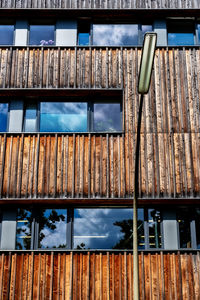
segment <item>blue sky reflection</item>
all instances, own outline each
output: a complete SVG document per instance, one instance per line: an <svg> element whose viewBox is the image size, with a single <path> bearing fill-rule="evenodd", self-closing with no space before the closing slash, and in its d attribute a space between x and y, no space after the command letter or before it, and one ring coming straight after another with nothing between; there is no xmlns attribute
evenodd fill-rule
<svg viewBox="0 0 200 300"><path fill-rule="evenodd" d="M138 25L136 24L94 24L93 27L93 45L108 46L115 46L122 45L120 46L127 45L137 45L138 43Z"/></svg>

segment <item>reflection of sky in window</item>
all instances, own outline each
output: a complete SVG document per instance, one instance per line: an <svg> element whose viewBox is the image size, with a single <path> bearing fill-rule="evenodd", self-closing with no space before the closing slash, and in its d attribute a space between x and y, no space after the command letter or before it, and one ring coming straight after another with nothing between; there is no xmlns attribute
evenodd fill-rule
<svg viewBox="0 0 200 300"><path fill-rule="evenodd" d="M131 220L131 234L132 232L132 222L133 214L132 209L75 209L74 216L74 248L76 248L83 243L85 248L96 249L112 249L120 240L124 238L124 234L121 230L121 227L113 224L117 221ZM143 219L143 211L139 209L138 212L138 219ZM132 239L132 233L130 237Z"/></svg>
<svg viewBox="0 0 200 300"><path fill-rule="evenodd" d="M16 249L30 249L31 239L31 221L32 215L31 211L24 209L18 209L17 214L17 226L16 233L17 231L16 238Z"/></svg>
<svg viewBox="0 0 200 300"><path fill-rule="evenodd" d="M81 45L85 46L89 45L89 33L79 33L78 38L78 44Z"/></svg>
<svg viewBox="0 0 200 300"><path fill-rule="evenodd" d="M138 25L136 24L106 24L108 25L102 24L95 24L97 25L93 25L93 45L99 45L103 46L108 45L106 46L113 45L111 46L124 45L137 45L138 43Z"/></svg>
<svg viewBox="0 0 200 300"><path fill-rule="evenodd" d="M168 33L168 45L194 45L194 34L192 33L182 33L178 32L180 33Z"/></svg>
<svg viewBox="0 0 200 300"><path fill-rule="evenodd" d="M49 222L55 226L55 228L53 229L49 228L46 221L46 223L44 223L44 228L39 230L40 241L40 245L39 248L57 248L64 245L65 245L66 248L66 230L67 210L65 209L46 209L43 214L45 219ZM64 220L60 219L59 221L52 220L52 211L56 212L58 216L62 215ZM39 221L41 227L41 217ZM41 239L42 235L44 237Z"/></svg>
<svg viewBox="0 0 200 300"><path fill-rule="evenodd" d="M94 131L120 131L122 130L121 119L121 114L120 103L95 103L94 106Z"/></svg>
<svg viewBox="0 0 200 300"><path fill-rule="evenodd" d="M13 40L14 26L12 25L0 25L0 45L13 45Z"/></svg>
<svg viewBox="0 0 200 300"><path fill-rule="evenodd" d="M142 25L142 37L143 39L146 32L151 32L152 30L152 25Z"/></svg>
<svg viewBox="0 0 200 300"><path fill-rule="evenodd" d="M8 103L0 103L0 132L3 132L7 131L7 125L8 109Z"/></svg>
<svg viewBox="0 0 200 300"><path fill-rule="evenodd" d="M40 131L43 132L87 132L87 103L66 102L41 102L40 111Z"/></svg>
<svg viewBox="0 0 200 300"><path fill-rule="evenodd" d="M54 43L54 26L52 25L30 25L30 32L29 41L29 45L53 45Z"/></svg>
<svg viewBox="0 0 200 300"><path fill-rule="evenodd" d="M36 131L36 120L37 112L36 105L32 104L34 105L29 105L26 107L24 121L24 131L27 132L32 132Z"/></svg>

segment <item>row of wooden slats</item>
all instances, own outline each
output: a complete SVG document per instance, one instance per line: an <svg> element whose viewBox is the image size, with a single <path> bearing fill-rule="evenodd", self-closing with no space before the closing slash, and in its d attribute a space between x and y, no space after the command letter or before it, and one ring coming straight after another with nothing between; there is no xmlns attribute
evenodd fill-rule
<svg viewBox="0 0 200 300"><path fill-rule="evenodd" d="M136 134L119 134L115 136L111 134L101 135L88 134L84 135L78 134L69 135L65 134L14 134L0 135L0 198L7 198L76 198L105 198L129 198L133 196L134 186L134 161ZM162 134L141 134L140 177L139 194L141 198L189 198L200 197L200 133L184 134Z"/></svg>
<svg viewBox="0 0 200 300"><path fill-rule="evenodd" d="M137 116L139 101L137 90L139 65L141 56L141 49L133 48L128 49L122 48L93 48L86 49L82 48L62 49L58 48L46 49L32 49L26 48L24 49L0 48L0 89L20 88L24 90L25 88L60 89L69 89L73 88L78 89L111 89L115 88L124 90L124 97L123 106L125 131L135 132L137 127ZM151 86L149 94L145 97L143 114L142 133L200 133L200 66L199 62L200 56L200 50L195 48L185 49L179 49L158 49L156 53Z"/></svg>
<svg viewBox="0 0 200 300"><path fill-rule="evenodd" d="M56 252L42 253L36 252L34 253L2 253L0 256L0 300L7 299L67 299L93 299L97 300L102 299L124 300L133 299L133 265L132 254L124 252L120 253L114 253L110 252L104 253L76 253L64 252L60 253ZM200 260L199 253L161 253L140 253L139 257L140 295L141 300L145 299L186 300L195 300L200 298Z"/></svg>
<svg viewBox="0 0 200 300"><path fill-rule="evenodd" d="M200 8L199 0L44 0L0 0L0 8L53 8L51 9L57 8L86 9L132 9L136 8L151 9L173 9L177 8L181 9Z"/></svg>

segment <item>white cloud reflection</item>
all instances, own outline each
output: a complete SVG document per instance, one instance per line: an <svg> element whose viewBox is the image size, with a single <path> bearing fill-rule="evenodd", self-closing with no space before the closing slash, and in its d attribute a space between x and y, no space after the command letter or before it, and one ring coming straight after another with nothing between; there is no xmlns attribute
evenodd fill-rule
<svg viewBox="0 0 200 300"><path fill-rule="evenodd" d="M93 45L109 46L126 45L137 45L138 43L138 25L136 24L94 24L93 27Z"/></svg>
<svg viewBox="0 0 200 300"><path fill-rule="evenodd" d="M123 237L123 233L120 231L120 227L114 225L115 222L125 220L132 219L132 209L75 209L74 230L74 237L75 235L74 244L74 248L77 248L78 245L85 244L85 248L96 249L110 249L119 242L119 240Z"/></svg>

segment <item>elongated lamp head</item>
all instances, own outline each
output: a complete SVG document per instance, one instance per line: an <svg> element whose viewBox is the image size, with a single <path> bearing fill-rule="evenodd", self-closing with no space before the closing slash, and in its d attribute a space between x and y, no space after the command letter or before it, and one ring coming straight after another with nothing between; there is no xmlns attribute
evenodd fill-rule
<svg viewBox="0 0 200 300"><path fill-rule="evenodd" d="M152 32L153 33L146 33L144 37L143 47L142 56L140 67L139 78L138 90L139 94L147 94L149 90L150 83L152 70L155 53L156 44L157 40L157 34Z"/></svg>

